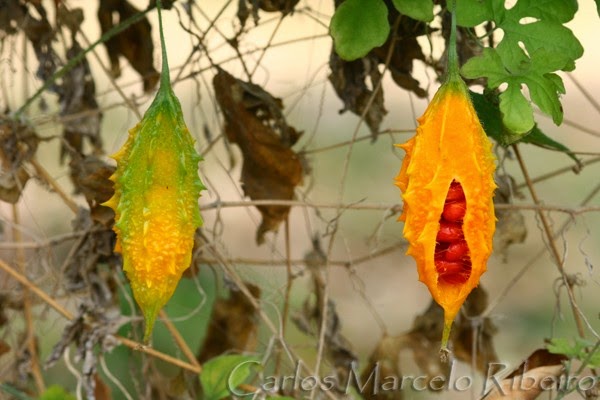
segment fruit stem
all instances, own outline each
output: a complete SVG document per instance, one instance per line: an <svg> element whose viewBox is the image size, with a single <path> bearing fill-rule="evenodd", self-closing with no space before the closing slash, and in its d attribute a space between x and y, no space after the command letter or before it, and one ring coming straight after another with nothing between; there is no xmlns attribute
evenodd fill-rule
<svg viewBox="0 0 600 400"><path fill-rule="evenodd" d="M162 67L161 74L160 87L161 91L166 90L171 88L170 81L170 75L164 35L163 29L162 12L162 0L157 0L156 3L158 13L159 27L160 40L161 44L162 58Z"/></svg>
<svg viewBox="0 0 600 400"><path fill-rule="evenodd" d="M447 8L451 15L451 25L449 41L447 55L448 53L447 74L446 81L454 81L461 80L459 72L459 63L457 51L456 38L457 34L456 17L456 0L447 0Z"/></svg>

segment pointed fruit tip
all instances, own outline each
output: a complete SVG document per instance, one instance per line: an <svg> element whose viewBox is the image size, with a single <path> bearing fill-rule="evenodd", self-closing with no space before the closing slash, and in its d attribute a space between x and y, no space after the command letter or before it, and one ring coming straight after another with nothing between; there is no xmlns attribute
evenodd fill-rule
<svg viewBox="0 0 600 400"><path fill-rule="evenodd" d="M143 343L147 345L152 337L152 335L156 319L160 309L158 305L143 310L145 326L144 332Z"/></svg>

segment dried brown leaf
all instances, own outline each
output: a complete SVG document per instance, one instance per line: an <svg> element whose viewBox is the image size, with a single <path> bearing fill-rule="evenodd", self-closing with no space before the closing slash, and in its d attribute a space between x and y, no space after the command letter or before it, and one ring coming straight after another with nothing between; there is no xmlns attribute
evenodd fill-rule
<svg viewBox="0 0 600 400"><path fill-rule="evenodd" d="M423 98L428 94L412 75L414 60L425 61L425 57L416 37L427 34L427 25L403 15L397 24L396 22L400 15L390 0L386 2L390 25L396 27L382 46L375 48L363 58L350 62L342 60L332 48L329 63L331 73L328 78L337 94L344 104L344 108L340 112L350 111L359 116L364 115L364 119L371 132L373 139L377 138L381 123L387 112L384 105L384 95L381 87L373 98L373 89L382 80L382 75L379 69L386 61L391 51L391 56L388 68L395 83L399 86L414 93L419 97ZM336 1L336 8L342 2ZM371 105L369 102L372 97Z"/></svg>
<svg viewBox="0 0 600 400"><path fill-rule="evenodd" d="M12 203L17 202L30 176L25 167L24 163L31 159L37 150L39 139L31 127L14 120L8 118L4 116L0 116L0 200Z"/></svg>
<svg viewBox="0 0 600 400"><path fill-rule="evenodd" d="M417 37L424 35L431 31L424 22L418 21L404 15L401 16L391 1L386 1L388 9L388 19L391 26L397 26L396 30L391 32L386 42L380 47L373 49L370 54L374 55L380 64L384 64L389 52L392 51L390 62L388 67L391 73L393 79L397 85L405 89L414 93L419 97L423 98L427 96L427 91L420 87L419 82L412 76L413 64L415 60L425 61L425 57L417 40ZM400 21L396 25L396 20L400 17Z"/></svg>
<svg viewBox="0 0 600 400"><path fill-rule="evenodd" d="M258 11L259 9L267 12L281 12L284 16L293 12L296 5L298 4L299 0L238 0L238 7L237 16L240 21L242 30L251 14L256 25L258 23L259 18Z"/></svg>
<svg viewBox="0 0 600 400"><path fill-rule="evenodd" d="M493 244L494 250L500 254L505 262L507 261L509 247L514 244L523 243L527 235L527 230L524 216L520 210L497 209L496 212L497 221ZM512 203L514 196L519 197L521 193L515 192L516 184L510 175L496 175L495 180L498 186L495 192L494 201L495 204L507 204Z"/></svg>
<svg viewBox="0 0 600 400"><path fill-rule="evenodd" d="M525 372L539 367L547 366L562 365L563 361L567 361L569 359L564 354L560 354L550 353L546 348L541 348L536 350L531 354L513 371L507 376L506 375L506 379L512 378L521 375Z"/></svg>
<svg viewBox="0 0 600 400"><path fill-rule="evenodd" d="M74 344L76 348L75 361L82 361L81 371L83 385L87 398L94 398L96 369L97 358L95 352L99 350L105 352L111 351L118 343L114 338L119 325L119 311L115 308L110 311L101 307L81 304L77 316L66 326L60 339L54 346L52 351L45 364L45 368L50 368L60 359L68 346Z"/></svg>
<svg viewBox="0 0 600 400"><path fill-rule="evenodd" d="M369 128L374 139L376 138L382 121L387 112L384 106L384 97L382 88L376 93L368 111L366 109L373 92L369 87L375 87L382 77L378 67L379 60L374 56L368 55L358 60L352 61L346 61L342 60L332 47L329 64L331 72L328 78L337 94L344 104L344 108L340 110L340 114L348 110L359 116L366 112L365 117L365 122Z"/></svg>
<svg viewBox="0 0 600 400"><path fill-rule="evenodd" d="M27 13L27 9L25 5L20 3L18 0L6 0L0 8L0 30L9 35L17 33L22 26Z"/></svg>
<svg viewBox="0 0 600 400"><path fill-rule="evenodd" d="M200 363L202 363L226 352L236 352L253 351L257 343L257 311L253 305L243 292L238 289L231 289L229 298L216 300L214 304L210 322L209 322L207 334L201 347L201 351L197 358ZM254 298L258 300L261 292L259 287L249 283L245 283Z"/></svg>
<svg viewBox="0 0 600 400"><path fill-rule="evenodd" d="M325 293L324 267L326 263L326 256L322 249L318 238L313 238L312 249L304 257L304 261L312 277L315 297L309 296L304 302L302 310L293 316L292 320L301 332L316 338L320 336L320 330L323 324L323 316ZM341 322L336 310L335 303L330 299L327 303L327 318L325 322L325 356L329 362L335 369L336 379L340 386L333 389L343 390L343 385L350 380L349 374L359 360L352 350L351 345L341 332Z"/></svg>
<svg viewBox="0 0 600 400"><path fill-rule="evenodd" d="M114 214L113 209L100 205L112 197L114 191L113 182L109 180L110 176L114 173L115 167L108 164L96 156L82 156L77 153L72 153L72 158L69 165L71 169L71 177L77 192L82 193L85 197L89 205L92 219L107 227L111 227L114 222Z"/></svg>
<svg viewBox="0 0 600 400"><path fill-rule="evenodd" d="M102 153L102 142L100 134L100 127L102 114L99 110L96 97L95 83L87 59L84 58L64 76L59 91L60 113L64 131L63 135L64 141L61 150L61 161L65 155L75 152L82 154L85 137L91 143L94 152L98 154ZM73 58L83 50L77 41L73 40L72 46L67 52L67 59Z"/></svg>
<svg viewBox="0 0 600 400"><path fill-rule="evenodd" d="M509 378L504 379L482 398L486 400L502 400L506 399L517 400L531 400L535 399L541 394L550 390L558 380L558 378L564 371L563 365L548 365L528 370L524 374Z"/></svg>
<svg viewBox="0 0 600 400"><path fill-rule="evenodd" d="M32 4L37 12L38 18L31 13L27 13L20 27L24 31L26 36L31 43L37 58L39 64L36 76L43 81L49 80L56 71L61 62L52 45L52 43L56 35L55 31L48 20L46 10L40 2L36 2ZM55 82L50 88L50 90L57 92L58 86Z"/></svg>
<svg viewBox="0 0 600 400"><path fill-rule="evenodd" d="M151 26L147 18L143 19L111 38L105 42L111 65L113 77L120 77L121 71L119 57L124 56L143 79L144 91L148 92L152 91L158 82L159 74L153 64L153 52L154 48L151 33ZM98 17L101 28L102 34L140 11L125 0L101 0L98 12ZM116 21L112 18L118 16Z"/></svg>
<svg viewBox="0 0 600 400"><path fill-rule="evenodd" d="M99 374L95 373L94 376L94 400L112 400L112 395L110 387L103 381Z"/></svg>
<svg viewBox="0 0 600 400"><path fill-rule="evenodd" d="M301 159L291 148L301 134L287 124L283 115L281 100L272 96L259 86L235 78L221 69L213 80L214 90L225 121L225 131L229 141L237 144L240 148L244 159L241 180L245 194L254 200L272 199L283 200L293 200L295 187L301 183L303 178L303 169ZM290 211L290 206L257 206L262 216L262 222L256 233L256 243L263 244L265 232L276 230L282 221L286 219Z"/></svg>
<svg viewBox="0 0 600 400"><path fill-rule="evenodd" d="M67 9L62 2L58 3L57 12L57 21L58 25L67 27L71 31L72 35L76 34L80 27L84 19L83 9L79 8Z"/></svg>
<svg viewBox="0 0 600 400"><path fill-rule="evenodd" d="M453 327L452 348L454 354L457 359L470 364L474 364L480 372L485 373L490 364L498 361L497 355L493 343L493 336L496 334L497 330L490 318L483 318L479 317L486 309L488 302L488 296L486 291L480 286L472 291L463 306L462 312L456 320Z"/></svg>
<svg viewBox="0 0 600 400"><path fill-rule="evenodd" d="M74 231L80 231L84 232L77 242L75 243L64 269L65 283L65 289L69 292L76 292L86 289L90 295L94 304L103 307L108 307L116 303L116 284L114 276L110 273L98 268L99 264L107 263L114 266L118 264L118 258L113 252L115 237L113 231L108 227L92 220L87 210L82 209L72 224Z"/></svg>
<svg viewBox="0 0 600 400"><path fill-rule="evenodd" d="M399 353L406 345L406 340L409 339L405 334L397 337L384 336L380 341L370 356L369 361L361 373L360 382L354 382L357 390L361 393L365 400L402 400L404 397L402 390L380 390L381 388L375 386L376 380L372 378L375 372L378 376L388 378L392 377L401 381L402 375L399 365Z"/></svg>
<svg viewBox="0 0 600 400"><path fill-rule="evenodd" d="M0 339L0 357L7 353L11 350L11 347L2 339Z"/></svg>
<svg viewBox="0 0 600 400"><path fill-rule="evenodd" d="M485 373L489 364L497 361L497 356L493 344L493 336L496 332L496 328L488 318L481 319L479 316L487 306L487 294L480 285L472 291L463 306L463 310L455 320L450 339L452 351L457 359L470 364L474 362L478 370ZM443 374L447 369L447 364L441 362L439 354L430 350L439 347L441 337L439 333L443 328L443 310L433 300L426 311L415 319L410 335L415 345L413 349L415 361L422 371L430 376Z"/></svg>

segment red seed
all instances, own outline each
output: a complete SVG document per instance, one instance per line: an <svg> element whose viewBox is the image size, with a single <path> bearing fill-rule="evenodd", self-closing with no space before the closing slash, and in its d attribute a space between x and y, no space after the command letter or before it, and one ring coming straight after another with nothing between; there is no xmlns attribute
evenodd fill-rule
<svg viewBox="0 0 600 400"><path fill-rule="evenodd" d="M439 260L436 260L435 263L438 274L438 278L439 280L449 284L461 284L467 281L470 276L471 272L471 267L470 262L466 264L463 262L455 262Z"/></svg>
<svg viewBox="0 0 600 400"><path fill-rule="evenodd" d="M446 202L462 200L465 199L465 195L461 185L459 182L453 181L450 186L446 197Z"/></svg>
<svg viewBox="0 0 600 400"><path fill-rule="evenodd" d="M440 276L438 276L439 281L441 281L451 285L463 284L469 279L470 273L464 272L460 272L462 273L438 275Z"/></svg>
<svg viewBox="0 0 600 400"><path fill-rule="evenodd" d="M459 261L454 261L437 260L435 263L437 272L441 275L446 274L453 274L458 273L463 271L463 263Z"/></svg>
<svg viewBox="0 0 600 400"><path fill-rule="evenodd" d="M442 215L444 219L448 221L455 222L461 221L464 217L466 212L466 201L460 201L458 202L450 202L445 204Z"/></svg>
<svg viewBox="0 0 600 400"><path fill-rule="evenodd" d="M461 224L446 221L441 219L439 230L436 237L436 242L450 242L448 243L456 242L463 239L463 233Z"/></svg>
<svg viewBox="0 0 600 400"><path fill-rule="evenodd" d="M469 249L466 241L455 242L450 244L449 245L445 253L444 253L446 261L460 261L464 259L468 258Z"/></svg>

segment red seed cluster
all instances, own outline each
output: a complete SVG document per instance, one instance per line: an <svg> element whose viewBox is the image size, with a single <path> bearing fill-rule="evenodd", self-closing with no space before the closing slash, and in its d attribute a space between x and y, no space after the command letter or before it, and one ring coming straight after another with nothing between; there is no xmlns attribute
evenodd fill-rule
<svg viewBox="0 0 600 400"><path fill-rule="evenodd" d="M467 281L471 273L472 266L469 254L469 249L464 237L462 226L464 217L466 212L466 201L464 192L459 182L453 181L449 189L442 214L439 221L440 227L436 237L435 260L435 264L439 281L451 284L460 284Z"/></svg>

